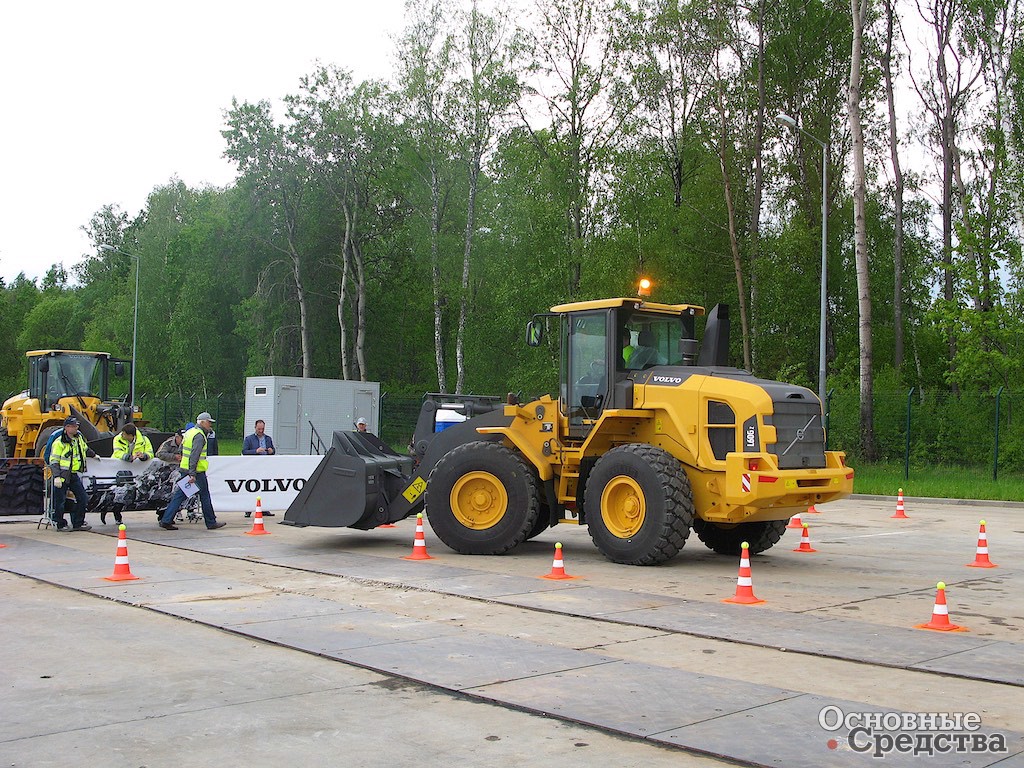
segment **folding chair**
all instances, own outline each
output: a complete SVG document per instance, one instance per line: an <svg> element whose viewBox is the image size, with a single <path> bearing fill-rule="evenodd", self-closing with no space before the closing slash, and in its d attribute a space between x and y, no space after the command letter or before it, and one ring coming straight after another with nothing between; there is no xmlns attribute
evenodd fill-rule
<svg viewBox="0 0 1024 768"><path fill-rule="evenodd" d="M37 523L37 530L42 526L48 529L52 525L56 530L56 522L54 518L53 501L52 474L49 467L44 467L44 490L42 515Z"/></svg>

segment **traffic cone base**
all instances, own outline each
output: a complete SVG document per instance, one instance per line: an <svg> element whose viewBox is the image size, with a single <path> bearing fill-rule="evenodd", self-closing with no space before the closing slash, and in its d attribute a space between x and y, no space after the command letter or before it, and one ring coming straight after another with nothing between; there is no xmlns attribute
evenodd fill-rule
<svg viewBox="0 0 1024 768"><path fill-rule="evenodd" d="M131 574L128 558L126 531L126 526L122 524L119 527L118 543L116 552L114 570L111 576L103 577L105 580L112 581L139 580L139 577Z"/></svg>
<svg viewBox="0 0 1024 768"><path fill-rule="evenodd" d="M898 491L898 495L895 512L891 517L891 519L909 519L905 512L905 506L903 496L902 487Z"/></svg>
<svg viewBox="0 0 1024 768"><path fill-rule="evenodd" d="M378 528L387 529L392 529L397 527L396 525L389 523L388 523L377 526Z"/></svg>
<svg viewBox="0 0 1024 768"><path fill-rule="evenodd" d="M572 580L579 577L569 575L565 572L562 548L561 543L556 543L552 568L549 574L543 575L540 578L551 580Z"/></svg>
<svg viewBox="0 0 1024 768"><path fill-rule="evenodd" d="M816 509L813 504L808 507L807 512L807 513L814 514L820 514L820 511L816 510Z"/></svg>
<svg viewBox="0 0 1024 768"><path fill-rule="evenodd" d="M410 560L428 560L434 558L427 553L423 523L423 514L418 512L413 549L411 554L403 557L403 559Z"/></svg>
<svg viewBox="0 0 1024 768"><path fill-rule="evenodd" d="M979 535L975 560L971 563L967 564L966 567L987 568L999 567L989 559L986 525L984 519L980 523Z"/></svg>
<svg viewBox="0 0 1024 768"><path fill-rule="evenodd" d="M741 555L736 590L733 597L721 600L725 603L751 605L762 604L767 602L756 597L752 590L752 578L749 557L749 546L747 542L743 542L741 546Z"/></svg>
<svg viewBox="0 0 1024 768"><path fill-rule="evenodd" d="M792 517L786 527L788 529L795 529L799 530L802 529L802 524L800 512Z"/></svg>
<svg viewBox="0 0 1024 768"><path fill-rule="evenodd" d="M937 584L937 591L931 620L926 623L914 625L914 628L936 631L954 632L964 632L969 631L967 628L951 623L949 619L945 595L945 585L942 581Z"/></svg>

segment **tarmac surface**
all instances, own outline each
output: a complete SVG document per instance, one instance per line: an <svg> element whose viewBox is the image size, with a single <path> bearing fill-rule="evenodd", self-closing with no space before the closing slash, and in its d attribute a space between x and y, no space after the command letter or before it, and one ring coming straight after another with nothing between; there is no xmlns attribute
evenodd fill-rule
<svg viewBox="0 0 1024 768"><path fill-rule="evenodd" d="M473 766L513 760L526 764L692 765L837 766L879 764L845 728L826 731L818 716L828 706L849 713L978 713L983 743L1006 748L913 755L888 748L884 764L1024 766L1024 597L1021 593L1024 511L1015 505L949 505L907 498L907 520L891 520L894 500L853 498L804 516L816 553L796 553L800 532L791 530L773 550L753 558L754 592L767 604L741 607L720 602L735 592L737 559L712 554L693 535L679 556L658 568L633 568L604 561L582 528L560 525L503 557L462 557L425 532L430 561L409 561L415 520L375 531L290 528L267 518L268 536L248 536L252 521L225 517L230 527L214 532L182 523L180 531L162 531L151 513L127 514L131 570L140 580L109 583L116 527L97 525L92 533L59 534L23 519L0 522L0 587L4 620L5 719L0 724L0 755L12 765L172 765L186 751L195 765L237 761L239 747L253 766L345 755L346 765L391 765L406 758ZM968 632L931 632L913 628L931 618L938 580L946 582L950 619ZM981 518L986 519L993 569L972 568ZM554 541L563 541L569 581L548 581Z"/></svg>

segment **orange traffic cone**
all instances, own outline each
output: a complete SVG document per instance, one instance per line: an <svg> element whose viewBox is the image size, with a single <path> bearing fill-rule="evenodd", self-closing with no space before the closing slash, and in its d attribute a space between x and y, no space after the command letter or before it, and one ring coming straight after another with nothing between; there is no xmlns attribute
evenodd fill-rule
<svg viewBox="0 0 1024 768"><path fill-rule="evenodd" d="M939 631L969 631L967 628L953 624L949 621L948 612L945 595L945 585L942 581L937 584L937 592L931 620L927 623L915 625L915 628Z"/></svg>
<svg viewBox="0 0 1024 768"><path fill-rule="evenodd" d="M562 543L555 543L554 557L551 572L548 574L541 576L541 578L552 580L571 580L579 577L569 575L565 572L562 547Z"/></svg>
<svg viewBox="0 0 1024 768"><path fill-rule="evenodd" d="M895 514L891 516L891 519L909 519L905 513L905 509L902 488L898 488L898 495Z"/></svg>
<svg viewBox="0 0 1024 768"><path fill-rule="evenodd" d="M967 565L967 567L992 568L999 567L990 561L988 552L986 526L985 520L981 520L975 561Z"/></svg>
<svg viewBox="0 0 1024 768"><path fill-rule="evenodd" d="M111 581L136 580L140 578L131 573L128 558L126 531L126 526L122 523L118 528L119 532L115 560L113 575L102 578Z"/></svg>
<svg viewBox="0 0 1024 768"><path fill-rule="evenodd" d="M802 522L800 512L791 518L786 528L789 529L802 529Z"/></svg>
<svg viewBox="0 0 1024 768"><path fill-rule="evenodd" d="M412 555L404 556L403 559L412 560L425 560L434 558L428 554L426 548L422 513L417 513L417 523Z"/></svg>
<svg viewBox="0 0 1024 768"><path fill-rule="evenodd" d="M807 552L812 553L818 551L811 547L809 536L809 528L807 523L802 523L802 534L799 546L792 551L797 552Z"/></svg>
<svg viewBox="0 0 1024 768"><path fill-rule="evenodd" d="M816 510L816 509L813 504L808 507L807 512L807 513L814 514L820 514L820 511Z"/></svg>
<svg viewBox="0 0 1024 768"><path fill-rule="evenodd" d="M741 544L742 549L736 591L733 597L722 600L722 602L750 605L761 604L767 602L759 599L753 594L751 570L749 556L749 545L746 541Z"/></svg>
<svg viewBox="0 0 1024 768"><path fill-rule="evenodd" d="M384 528L387 529L396 528L397 526L393 524L389 523L385 523L378 526L376 527L380 528Z"/></svg>
<svg viewBox="0 0 1024 768"><path fill-rule="evenodd" d="M263 516L260 497L257 497L256 507L254 515L254 521L252 529L244 534L248 535L270 535L270 532L265 529L263 521Z"/></svg>

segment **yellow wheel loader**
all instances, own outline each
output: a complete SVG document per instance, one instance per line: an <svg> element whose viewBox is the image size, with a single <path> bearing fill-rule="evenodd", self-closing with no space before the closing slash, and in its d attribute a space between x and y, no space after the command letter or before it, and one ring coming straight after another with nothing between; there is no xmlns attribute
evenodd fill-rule
<svg viewBox="0 0 1024 768"><path fill-rule="evenodd" d="M463 554L503 554L555 524L584 524L598 549L613 562L649 566L667 561L681 550L692 530L705 545L719 553L738 554L744 540L756 554L778 543L790 517L810 506L849 496L854 477L841 452L826 451L821 402L810 389L759 378L727 364L728 312L722 304L709 313L701 345L695 339L695 321L705 310L695 305L654 303L640 298L617 298L560 305L533 319L527 327L527 345L540 346L548 328L557 323L561 350L560 391L525 404L506 404L496 397L429 395L424 402L408 458L354 433L335 433L334 445L284 516L284 524L368 529L424 511L435 533L448 547Z"/></svg>
<svg viewBox="0 0 1024 768"><path fill-rule="evenodd" d="M42 456L48 440L54 431L62 429L65 418L72 415L78 418L80 431L93 449L102 456L111 456L114 436L129 420L144 426L141 411L132 406L131 379L131 361L117 359L106 353L68 350L38 350L28 352L28 389L4 401L0 416L0 514L34 514L42 510L43 486ZM154 439L160 433L150 433Z"/></svg>

